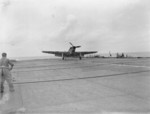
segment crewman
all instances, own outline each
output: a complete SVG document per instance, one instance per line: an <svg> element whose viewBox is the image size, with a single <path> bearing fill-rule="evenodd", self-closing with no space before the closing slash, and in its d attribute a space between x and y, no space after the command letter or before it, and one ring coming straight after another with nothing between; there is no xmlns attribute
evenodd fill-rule
<svg viewBox="0 0 150 114"><path fill-rule="evenodd" d="M14 87L12 82L12 78L10 70L12 70L14 65L14 64L10 62L11 61L7 58L7 54L6 53L2 53L2 58L0 60L0 92L3 93L4 91L4 83L6 79L6 83L7 82L9 86L9 90L10 92L14 92Z"/></svg>

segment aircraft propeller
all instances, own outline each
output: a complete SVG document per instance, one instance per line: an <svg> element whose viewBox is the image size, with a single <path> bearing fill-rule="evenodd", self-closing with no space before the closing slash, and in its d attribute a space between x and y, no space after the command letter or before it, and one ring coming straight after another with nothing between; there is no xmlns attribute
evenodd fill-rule
<svg viewBox="0 0 150 114"><path fill-rule="evenodd" d="M80 48L82 46L75 46L70 42L69 42L72 46L72 47L76 48Z"/></svg>

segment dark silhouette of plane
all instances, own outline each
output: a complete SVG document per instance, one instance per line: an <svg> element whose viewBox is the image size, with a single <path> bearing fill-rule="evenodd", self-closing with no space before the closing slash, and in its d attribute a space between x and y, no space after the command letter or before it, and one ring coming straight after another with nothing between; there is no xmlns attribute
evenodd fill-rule
<svg viewBox="0 0 150 114"><path fill-rule="evenodd" d="M118 58L125 58L125 57L124 53L121 54L117 53L116 56Z"/></svg>
<svg viewBox="0 0 150 114"><path fill-rule="evenodd" d="M74 46L70 41L69 43L73 46L70 47L68 51L42 51L43 53L54 54L56 55L54 56L62 57L62 61L63 60L67 57L79 57L80 61L82 58L82 56L83 58L85 54L88 54L97 53L97 51L83 51L79 52L81 51L76 52L76 48L80 48L82 46Z"/></svg>

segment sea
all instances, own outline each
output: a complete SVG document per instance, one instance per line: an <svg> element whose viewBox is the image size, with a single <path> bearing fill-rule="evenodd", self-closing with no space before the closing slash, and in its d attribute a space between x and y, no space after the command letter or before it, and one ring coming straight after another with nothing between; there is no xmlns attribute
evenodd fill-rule
<svg viewBox="0 0 150 114"><path fill-rule="evenodd" d="M112 57L116 57L116 54L118 53L120 56L122 53L126 56L127 55L129 57L150 57L150 52L116 52L116 53L111 53ZM110 55L110 53L100 53L100 57L101 56L109 57Z"/></svg>
<svg viewBox="0 0 150 114"><path fill-rule="evenodd" d="M47 59L56 59L55 55L54 57L50 56L28 56L26 57L10 57L11 60L21 61L30 60L34 60Z"/></svg>

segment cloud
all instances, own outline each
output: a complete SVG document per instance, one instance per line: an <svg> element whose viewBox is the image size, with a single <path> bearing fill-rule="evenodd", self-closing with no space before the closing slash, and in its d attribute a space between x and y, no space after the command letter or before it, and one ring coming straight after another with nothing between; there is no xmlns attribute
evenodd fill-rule
<svg viewBox="0 0 150 114"><path fill-rule="evenodd" d="M68 42L71 42L76 45L82 45L82 50L95 50L108 52L111 49L115 51L129 51L127 50L137 51L148 50L148 44L150 33L150 29L149 16L150 18L149 9L149 4L148 0L133 0L135 1L127 0L70 0L57 0L53 1L43 0L9 0L1 4L2 5L1 9L5 9L0 11L0 39L1 37L0 43L4 45L0 47L0 51L5 50L15 55L16 51L18 56L23 55L31 55L35 54L40 55L41 51L46 49L51 50L59 50L63 48L63 50L68 49ZM35 47L31 49L30 47Z"/></svg>
<svg viewBox="0 0 150 114"><path fill-rule="evenodd" d="M67 41L71 40L69 36L69 34L73 33L75 29L76 23L77 25L77 20L75 16L76 15L68 15L66 18L66 23L65 21L64 25L61 26L59 32L58 33L58 37L59 37L64 40Z"/></svg>
<svg viewBox="0 0 150 114"><path fill-rule="evenodd" d="M1 10L5 11L3 10L7 9L7 6L8 8L10 4L11 6L11 4L10 0L1 0L0 3Z"/></svg>
<svg viewBox="0 0 150 114"><path fill-rule="evenodd" d="M144 2L142 1L136 4L132 4L127 7L123 9L118 11L115 16L116 17L112 18L112 22L110 23L110 27L113 32L114 33L120 36L116 41L117 41L124 46L124 50L138 51L147 50L147 51L150 50L149 45L149 32L150 28L149 26L150 20L149 22L150 17L148 13L150 12L149 4L150 2L146 0Z"/></svg>

